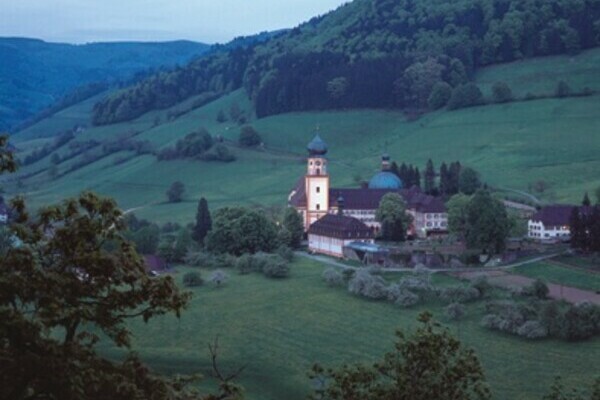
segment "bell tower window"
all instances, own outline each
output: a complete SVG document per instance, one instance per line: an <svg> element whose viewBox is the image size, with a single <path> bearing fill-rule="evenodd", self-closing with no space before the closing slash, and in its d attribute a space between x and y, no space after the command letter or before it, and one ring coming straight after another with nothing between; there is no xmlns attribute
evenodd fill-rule
<svg viewBox="0 0 600 400"><path fill-rule="evenodd" d="M316 193L320 193L320 187L316 187Z"/></svg>

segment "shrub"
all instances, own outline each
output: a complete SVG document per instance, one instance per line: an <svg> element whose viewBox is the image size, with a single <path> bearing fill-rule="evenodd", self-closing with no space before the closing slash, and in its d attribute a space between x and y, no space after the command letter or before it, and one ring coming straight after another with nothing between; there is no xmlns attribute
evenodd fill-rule
<svg viewBox="0 0 600 400"><path fill-rule="evenodd" d="M452 303L445 307L445 313L448 318L452 320L458 320L462 318L463 318L466 313L466 309L464 305L459 303Z"/></svg>
<svg viewBox="0 0 600 400"><path fill-rule="evenodd" d="M480 298L480 292L476 288L470 287L454 286L456 287L448 287L444 288L439 291L439 298L443 301L449 303L462 303L474 301Z"/></svg>
<svg viewBox="0 0 600 400"><path fill-rule="evenodd" d="M430 109L435 110L439 109L445 106L448 102L452 94L452 87L448 83L444 82L437 82L433 87L430 95L428 99L428 105Z"/></svg>
<svg viewBox="0 0 600 400"><path fill-rule="evenodd" d="M245 126L241 128L239 139L239 145L246 147L251 147L259 145L262 141L260 136L256 130L251 126Z"/></svg>
<svg viewBox="0 0 600 400"><path fill-rule="evenodd" d="M522 295L535 297L542 300L547 298L548 292L549 294L549 289L547 285L540 279L536 279L530 286L523 288Z"/></svg>
<svg viewBox="0 0 600 400"><path fill-rule="evenodd" d="M594 305L590 303L585 302L574 305L571 305L565 313L564 316L564 338L571 341L585 340L596 335L600 334L600 306Z"/></svg>
<svg viewBox="0 0 600 400"><path fill-rule="evenodd" d="M474 106L480 105L484 103L483 96L481 91L478 86L473 83L468 83L463 85L458 86L453 89L447 108L450 110L452 110Z"/></svg>
<svg viewBox="0 0 600 400"><path fill-rule="evenodd" d="M479 292L479 297L484 298L488 296L491 292L493 289L493 287L489 282L485 276L480 276L473 280L471 284L471 287L475 289Z"/></svg>
<svg viewBox="0 0 600 400"><path fill-rule="evenodd" d="M548 336L548 331L543 325L540 321L535 320L531 320L526 322L517 329L516 333L520 336L530 339L536 339L543 338Z"/></svg>
<svg viewBox="0 0 600 400"><path fill-rule="evenodd" d="M373 276L368 271L362 270L358 270L348 284L348 290L353 294L373 299L384 299L387 295L386 284L384 279L379 276Z"/></svg>
<svg viewBox="0 0 600 400"><path fill-rule="evenodd" d="M337 269L332 267L328 267L330 268L325 269L322 275L323 280L325 281L328 286L332 287L336 287L344 285L344 277L342 273Z"/></svg>
<svg viewBox="0 0 600 400"><path fill-rule="evenodd" d="M420 301L420 297L416 294L397 283L390 285L387 289L387 299L397 305L403 307L410 307L416 305Z"/></svg>
<svg viewBox="0 0 600 400"><path fill-rule="evenodd" d="M219 143L215 145L210 149L198 157L199 159L205 161L212 161L231 162L236 160L235 155L230 151L228 147L223 144Z"/></svg>
<svg viewBox="0 0 600 400"><path fill-rule="evenodd" d="M169 189L167 190L166 195L169 203L174 203L181 202L183 198L183 195L185 191L185 187L183 183L179 181L177 181L172 183Z"/></svg>
<svg viewBox="0 0 600 400"><path fill-rule="evenodd" d="M214 284L217 287L221 287L228 279L229 278L227 274L221 270L216 270L214 271L213 271L210 277L210 282Z"/></svg>
<svg viewBox="0 0 600 400"><path fill-rule="evenodd" d="M504 82L495 82L492 87L492 91L493 101L497 103L502 103L509 102L513 100L513 95L511 90L509 86Z"/></svg>
<svg viewBox="0 0 600 400"><path fill-rule="evenodd" d="M547 330L549 335L553 337L564 337L564 328L566 325L564 321L564 315L557 301L548 301L543 304L539 312L539 318L541 323Z"/></svg>
<svg viewBox="0 0 600 400"><path fill-rule="evenodd" d="M272 278L284 278L288 277L290 272L290 268L287 262L282 258L278 256L270 258L264 265L262 269L263 274L267 277Z"/></svg>
<svg viewBox="0 0 600 400"><path fill-rule="evenodd" d="M198 272L189 272L185 274L183 278L183 282L184 286L189 287L194 287L201 286L204 282L201 276Z"/></svg>
<svg viewBox="0 0 600 400"><path fill-rule="evenodd" d="M415 305L419 303L420 297L416 294L406 289L402 289L399 295L394 302L398 306L407 308Z"/></svg>
<svg viewBox="0 0 600 400"><path fill-rule="evenodd" d="M215 256L209 253L199 251L201 252L188 252L184 258L184 264L195 267L215 268L216 264L215 260Z"/></svg>
<svg viewBox="0 0 600 400"><path fill-rule="evenodd" d="M253 256L248 254L244 254L236 260L235 267L240 274L248 274L257 271L256 267L256 263Z"/></svg>
<svg viewBox="0 0 600 400"><path fill-rule="evenodd" d="M221 269L226 268L230 268L235 267L237 260L238 259L234 256L229 254L221 254L214 256L214 261L213 268Z"/></svg>
<svg viewBox="0 0 600 400"><path fill-rule="evenodd" d="M406 289L417 292L426 292L433 291L434 288L430 285L428 281L422 277L413 276L409 276L401 279L398 284L402 289Z"/></svg>
<svg viewBox="0 0 600 400"><path fill-rule="evenodd" d="M289 247L285 245L282 245L277 248L276 253L279 256L287 262L292 262L294 259L294 254L293 250Z"/></svg>
<svg viewBox="0 0 600 400"><path fill-rule="evenodd" d="M520 305L513 302L494 302L486 304L486 310L488 314L484 316L481 323L484 327L509 333L516 334L519 328L530 319L535 318L535 312L525 306Z"/></svg>
<svg viewBox="0 0 600 400"><path fill-rule="evenodd" d="M356 272L356 270L355 269L347 268L341 271L344 278L344 281L348 282L355 276Z"/></svg>

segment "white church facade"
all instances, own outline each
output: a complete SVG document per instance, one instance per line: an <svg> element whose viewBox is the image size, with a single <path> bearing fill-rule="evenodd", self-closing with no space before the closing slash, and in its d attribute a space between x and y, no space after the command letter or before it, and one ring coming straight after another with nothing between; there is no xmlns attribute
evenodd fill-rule
<svg viewBox="0 0 600 400"><path fill-rule="evenodd" d="M407 233L414 237L424 238L433 235L447 233L447 213L443 199L423 193L419 187L404 188L402 180L390 170L390 158L386 154L382 158L381 171L374 175L367 185L357 188L330 188L330 178L327 157L328 147L318 134L307 146L308 153L306 174L300 178L288 197L288 203L302 215L304 223L305 231L309 232L311 225L328 214L338 214L338 199L344 199L344 216L356 218L370 228L375 234L380 230L380 224L375 218L376 211L383 196L388 193L397 193L403 197L407 205L407 211L413 218L413 223L409 228Z"/></svg>

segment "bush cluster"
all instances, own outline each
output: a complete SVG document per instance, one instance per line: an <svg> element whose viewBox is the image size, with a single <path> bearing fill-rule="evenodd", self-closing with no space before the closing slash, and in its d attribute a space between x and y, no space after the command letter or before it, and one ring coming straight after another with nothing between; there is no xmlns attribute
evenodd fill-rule
<svg viewBox="0 0 600 400"><path fill-rule="evenodd" d="M290 268L289 263L291 259L285 259L282 255L275 253L275 254L259 252L255 254L244 254L235 260L235 267L240 274L247 274L256 272L261 273L267 277L275 279L279 279L288 277L290 273ZM278 253L281 252L286 253L283 249L278 249Z"/></svg>
<svg viewBox="0 0 600 400"><path fill-rule="evenodd" d="M389 284L379 275L377 270L363 269L354 270L350 269L340 270L333 268L327 268L321 276L328 286L337 287L346 285L349 292L358 296L374 300L386 300L400 307L411 307L429 299L441 300L452 305L446 310L453 320L464 316L465 310L461 303L474 301L483 297L482 293L486 290L484 283L478 282L476 286L481 287L481 291L473 286L457 286L438 288L431 284L429 275L418 270L411 276L405 276L397 282Z"/></svg>
<svg viewBox="0 0 600 400"><path fill-rule="evenodd" d="M554 301L538 301L534 300L525 304L513 302L494 302L486 305L487 315L480 321L484 327L509 333L530 339L536 339L550 337L571 341L578 341L587 339L600 334L600 306L585 302L577 304L567 304Z"/></svg>

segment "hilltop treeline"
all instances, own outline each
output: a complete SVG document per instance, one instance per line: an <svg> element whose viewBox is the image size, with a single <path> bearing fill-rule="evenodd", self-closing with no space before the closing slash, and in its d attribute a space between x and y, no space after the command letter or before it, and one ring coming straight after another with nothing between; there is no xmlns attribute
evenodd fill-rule
<svg viewBox="0 0 600 400"><path fill-rule="evenodd" d="M482 66L536 56L577 52L600 44L600 0L459 0L451 2L435 0L356 0L333 12L313 20L267 41L213 54L170 72L161 73L101 101L94 109L94 123L103 124L132 119L150 110L169 107L188 97L209 91L222 94L244 87L253 101L258 117L292 111L371 107L380 108L414 108L425 110L431 107L428 101L435 86L444 83L453 88L465 84L476 69Z"/></svg>

